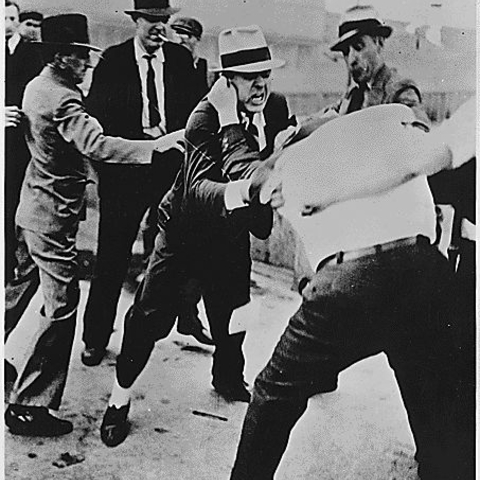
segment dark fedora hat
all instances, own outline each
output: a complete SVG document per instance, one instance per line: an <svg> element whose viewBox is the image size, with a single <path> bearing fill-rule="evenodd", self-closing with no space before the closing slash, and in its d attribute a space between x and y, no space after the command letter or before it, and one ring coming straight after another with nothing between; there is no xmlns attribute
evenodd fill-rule
<svg viewBox="0 0 480 480"><path fill-rule="evenodd" d="M184 34L191 35L197 38L197 39L201 39L203 32L203 28L200 22L194 18L186 17L180 17L175 19L171 25L171 27L176 33L180 34Z"/></svg>
<svg viewBox="0 0 480 480"><path fill-rule="evenodd" d="M357 5L347 10L342 18L339 27L339 40L329 49L333 51L342 51L360 36L365 35L378 36L388 38L392 32L392 27L385 25L378 15L376 11L372 6L362 5Z"/></svg>
<svg viewBox="0 0 480 480"><path fill-rule="evenodd" d="M180 8L175 8L170 6L169 0L134 0L134 10L128 10L124 12L129 15L135 14L139 15L158 16L167 16L172 15L180 11Z"/></svg>
<svg viewBox="0 0 480 480"><path fill-rule="evenodd" d="M87 18L81 14L62 14L45 18L42 23L41 28L41 34L42 40L36 43L53 46L68 46L81 47L101 52L101 48L91 45L89 39Z"/></svg>

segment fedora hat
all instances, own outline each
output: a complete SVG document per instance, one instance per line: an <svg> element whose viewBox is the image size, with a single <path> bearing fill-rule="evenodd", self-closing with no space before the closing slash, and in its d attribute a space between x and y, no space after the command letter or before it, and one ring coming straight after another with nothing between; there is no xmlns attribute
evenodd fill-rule
<svg viewBox="0 0 480 480"><path fill-rule="evenodd" d="M171 27L176 33L180 34L184 34L191 35L199 39L200 39L203 33L203 28L200 22L194 18L184 17L176 18L171 25Z"/></svg>
<svg viewBox="0 0 480 480"><path fill-rule="evenodd" d="M139 15L158 16L158 17L165 16L169 16L174 14L180 11L180 8L175 8L170 6L169 0L134 0L134 10L128 10L124 12L129 15L135 14Z"/></svg>
<svg viewBox="0 0 480 480"><path fill-rule="evenodd" d="M392 34L392 27L385 25L378 15L375 9L371 6L361 5L357 5L347 10L341 20L339 27L339 39L330 49L333 51L342 51L355 40L359 36L366 35L379 36L387 38Z"/></svg>
<svg viewBox="0 0 480 480"><path fill-rule="evenodd" d="M222 31L219 35L218 43L219 47L219 67L212 68L211 71L218 72L225 72L229 71L243 73L257 72L279 68L285 64L284 60L273 59L264 36L260 28L256 25L233 28Z"/></svg>
<svg viewBox="0 0 480 480"><path fill-rule="evenodd" d="M42 40L35 43L52 46L70 46L86 48L96 51L101 51L102 49L96 46L90 44L88 29L88 24L86 16L79 14L63 14L61 15L51 16L44 19L41 26L41 36Z"/></svg>

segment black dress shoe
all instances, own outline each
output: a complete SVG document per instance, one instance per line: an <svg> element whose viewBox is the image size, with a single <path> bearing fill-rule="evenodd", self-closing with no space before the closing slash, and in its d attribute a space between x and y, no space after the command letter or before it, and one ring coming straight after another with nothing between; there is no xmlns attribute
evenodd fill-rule
<svg viewBox="0 0 480 480"><path fill-rule="evenodd" d="M110 447L114 447L123 442L128 435L130 427L128 420L128 415L130 407L130 401L128 404L119 408L112 406L108 406L103 419L101 427L101 439L104 444Z"/></svg>
<svg viewBox="0 0 480 480"><path fill-rule="evenodd" d="M196 315L192 317L190 314L180 314L178 318L177 325L177 332L183 335L191 335L200 343L211 346L216 345L212 339L208 334L208 332Z"/></svg>
<svg viewBox="0 0 480 480"><path fill-rule="evenodd" d="M248 391L244 382L232 384L226 383L213 382L212 384L214 388L214 390L226 400L229 401L236 401L249 403L251 398L250 392Z"/></svg>
<svg viewBox="0 0 480 480"><path fill-rule="evenodd" d="M87 348L82 351L81 356L81 360L84 365L89 366L96 366L100 364L104 357L106 353L106 348Z"/></svg>
<svg viewBox="0 0 480 480"><path fill-rule="evenodd" d="M35 436L54 437L70 433L73 429L73 424L66 420L62 420L50 414L46 407L26 406L13 404L9 405L5 413L5 423L9 429L10 433L17 435L28 436Z"/></svg>

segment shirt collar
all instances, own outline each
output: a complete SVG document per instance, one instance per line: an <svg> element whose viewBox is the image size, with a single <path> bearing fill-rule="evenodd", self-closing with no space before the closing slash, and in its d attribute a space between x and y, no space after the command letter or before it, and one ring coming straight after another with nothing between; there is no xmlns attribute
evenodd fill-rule
<svg viewBox="0 0 480 480"><path fill-rule="evenodd" d="M20 42L21 40L21 36L17 32L13 34L8 41L8 46L10 54L13 54L16 48Z"/></svg>
<svg viewBox="0 0 480 480"><path fill-rule="evenodd" d="M144 56L148 54L142 45L137 37L134 37L134 50L135 58L138 65L140 62L144 61ZM163 63L165 60L163 51L163 47L161 47L153 54L155 57L154 61Z"/></svg>
<svg viewBox="0 0 480 480"><path fill-rule="evenodd" d="M264 115L262 110L262 112L257 112L253 114L252 119L252 124L256 126L259 130L260 129L264 130L266 123ZM246 124L248 127L249 118L250 118L246 113L242 111L241 114L242 119Z"/></svg>

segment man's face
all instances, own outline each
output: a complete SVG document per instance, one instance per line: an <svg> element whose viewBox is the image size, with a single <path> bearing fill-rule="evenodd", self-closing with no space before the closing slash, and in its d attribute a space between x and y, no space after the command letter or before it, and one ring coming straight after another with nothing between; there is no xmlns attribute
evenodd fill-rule
<svg viewBox="0 0 480 480"><path fill-rule="evenodd" d="M175 37L178 43L184 46L185 47L193 54L195 53L196 47L199 42L199 39L192 35L183 33L175 33Z"/></svg>
<svg viewBox="0 0 480 480"><path fill-rule="evenodd" d="M369 82L377 71L379 67L383 64L383 60L381 56L382 45L380 39L376 38L375 39L368 35L363 35L348 46L344 52L344 57L349 71L354 81L358 84Z"/></svg>
<svg viewBox="0 0 480 480"><path fill-rule="evenodd" d="M270 94L271 88L271 70L264 70L266 71L251 73L234 73L230 80L236 90L239 103L241 108L251 113L261 112L264 108Z"/></svg>
<svg viewBox="0 0 480 480"><path fill-rule="evenodd" d="M136 35L145 50L149 53L153 53L160 48L166 36L166 25L169 22L170 16L155 17L145 16L141 16L136 19Z"/></svg>
<svg viewBox="0 0 480 480"><path fill-rule="evenodd" d="M21 22L17 30L24 40L29 41L41 41L41 21L30 19L28 19L22 22Z"/></svg>
<svg viewBox="0 0 480 480"><path fill-rule="evenodd" d="M87 72L89 68L93 68L90 62L90 54L89 50L85 49L80 49L80 50L72 52L68 54L62 55L62 64L64 72L66 72L67 76L76 84L81 84L84 80Z"/></svg>
<svg viewBox="0 0 480 480"><path fill-rule="evenodd" d="M16 6L12 5L5 8L5 38L8 39L15 33L18 27L19 21L19 12Z"/></svg>

